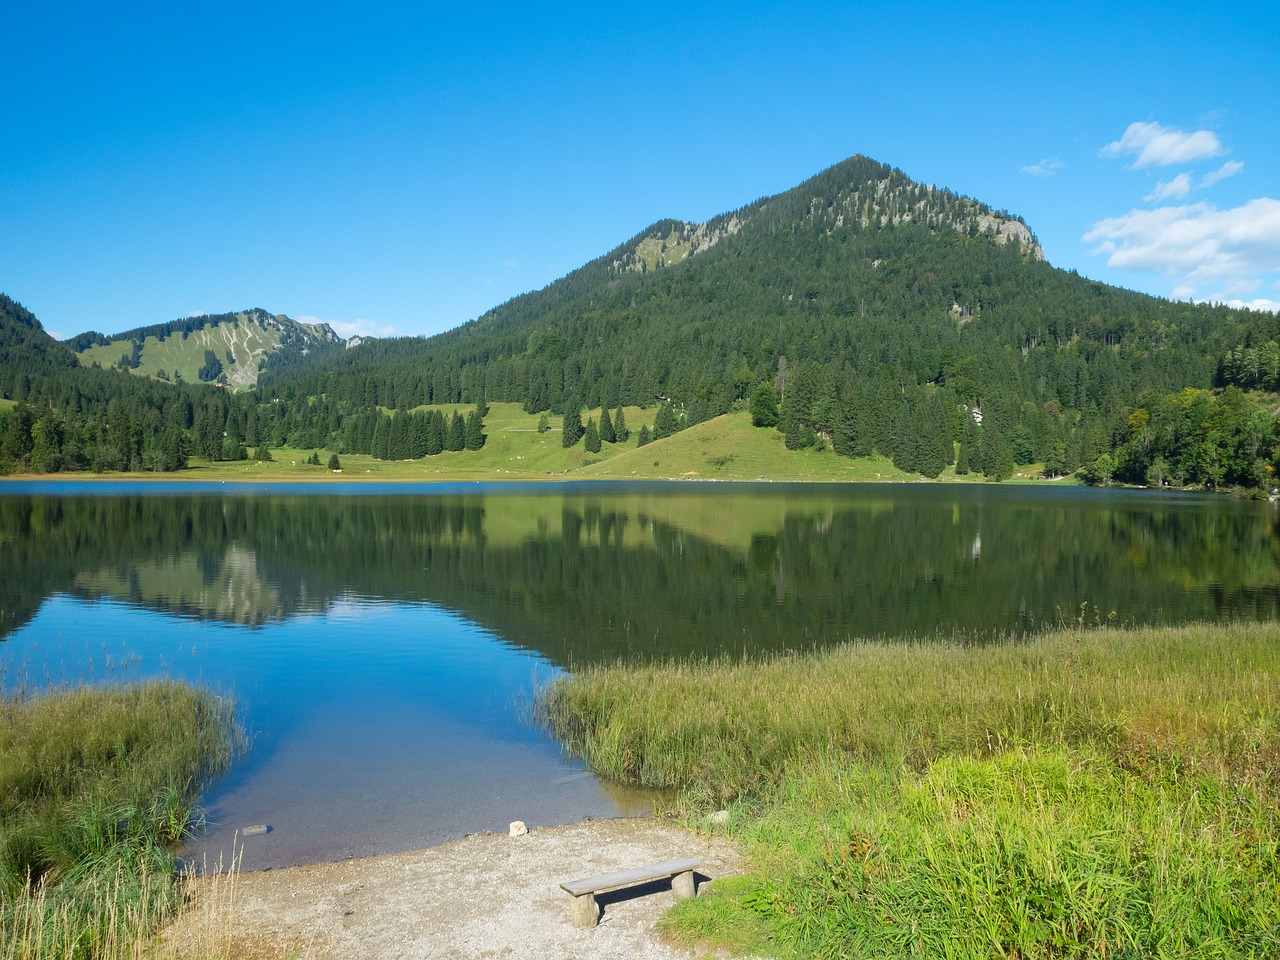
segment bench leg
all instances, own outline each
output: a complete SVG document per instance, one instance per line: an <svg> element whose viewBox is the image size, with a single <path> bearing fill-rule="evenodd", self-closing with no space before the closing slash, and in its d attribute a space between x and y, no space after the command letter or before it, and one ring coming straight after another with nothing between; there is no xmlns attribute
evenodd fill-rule
<svg viewBox="0 0 1280 960"><path fill-rule="evenodd" d="M591 929L597 926L599 914L598 904L593 893L587 893L573 898L572 915L572 922L575 927L583 929Z"/></svg>
<svg viewBox="0 0 1280 960"><path fill-rule="evenodd" d="M672 889L676 899L681 899L695 896L696 890L693 871L685 871L674 876L672 882Z"/></svg>

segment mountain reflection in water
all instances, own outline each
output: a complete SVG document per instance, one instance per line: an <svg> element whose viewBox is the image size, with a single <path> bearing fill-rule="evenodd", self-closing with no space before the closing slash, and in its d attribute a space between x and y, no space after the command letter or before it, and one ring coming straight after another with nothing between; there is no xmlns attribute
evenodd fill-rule
<svg viewBox="0 0 1280 960"><path fill-rule="evenodd" d="M535 686L565 667L620 659L759 654L877 636L914 636L984 642L1085 619L1138 623L1276 616L1280 605L1280 558L1273 505L1213 498L1056 488L921 485L851 487L695 484L483 485L209 488L180 484L5 484L0 489L0 683L55 683L169 673L233 693L255 740L248 756L206 799L212 827L192 854L217 862L247 824L269 823L272 832L242 839L248 869L406 849L523 819L534 825L644 810L647 798L586 777L528 717Z"/></svg>

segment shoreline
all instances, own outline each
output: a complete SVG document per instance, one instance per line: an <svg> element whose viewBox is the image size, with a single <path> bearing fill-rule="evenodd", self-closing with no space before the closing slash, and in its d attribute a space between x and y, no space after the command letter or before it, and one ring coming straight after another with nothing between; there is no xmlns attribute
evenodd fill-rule
<svg viewBox="0 0 1280 960"><path fill-rule="evenodd" d="M540 484L589 483L685 483L740 485L759 484L783 484L859 486L957 485L974 486L1060 486L1067 477L1043 478L1019 477L993 483L977 474L974 479L950 478L922 478L912 480L812 479L793 477L724 478L686 475L667 477L639 477L568 474L509 474L498 476L461 473L438 474L431 476L395 476L360 474L317 476L309 473L289 474L223 475L219 474L195 475L189 470L164 473L146 472L113 474L78 472L43 474L12 474L0 477L0 490L8 483L58 483L90 485L104 483L196 483L244 485L255 484L271 485L296 484L321 486L342 484L409 485L464 483L491 484L536 483ZM1203 493L1212 491L1180 488L1163 492ZM1151 489L1112 484L1098 489ZM1087 486L1079 483L1069 483L1064 486Z"/></svg>
<svg viewBox="0 0 1280 960"><path fill-rule="evenodd" d="M189 880L190 905L162 934L164 942L184 954L221 947L226 954L265 960L325 960L358 956L393 956L409 958L518 956L532 960L601 960L623 956L647 960L682 960L696 955L670 944L656 928L673 901L668 884L654 883L600 895L603 914L596 930L575 929L571 921L571 897L558 887L561 882L680 856L696 856L701 860L699 894L709 882L743 871L741 851L729 841L654 818L610 818L530 829L525 836L482 833L415 851L245 873L215 874Z"/></svg>

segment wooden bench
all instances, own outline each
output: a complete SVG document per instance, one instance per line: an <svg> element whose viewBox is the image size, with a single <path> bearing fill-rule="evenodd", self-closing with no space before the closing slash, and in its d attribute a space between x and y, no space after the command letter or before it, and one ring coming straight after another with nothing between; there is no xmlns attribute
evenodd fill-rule
<svg viewBox="0 0 1280 960"><path fill-rule="evenodd" d="M595 894L603 891L672 877L672 892L677 899L691 897L696 894L693 871L701 865L697 858L686 857L672 859L631 869L569 882L561 883L560 887L573 896L573 923L575 927L586 929L594 928L598 923L599 910Z"/></svg>

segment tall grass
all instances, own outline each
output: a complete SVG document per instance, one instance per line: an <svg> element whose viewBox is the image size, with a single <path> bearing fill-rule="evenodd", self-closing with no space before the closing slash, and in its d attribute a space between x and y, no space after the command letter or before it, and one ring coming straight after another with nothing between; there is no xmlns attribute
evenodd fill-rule
<svg viewBox="0 0 1280 960"><path fill-rule="evenodd" d="M128 956L133 944L174 911L179 899L171 851L198 823L197 799L201 788L226 769L242 741L228 701L171 681L154 681L128 686L56 690L36 697L20 690L0 704L0 958L73 956L98 957Z"/></svg>
<svg viewBox="0 0 1280 960"><path fill-rule="evenodd" d="M566 746L609 777L649 785L693 789L722 800L756 792L779 777L788 762L832 753L877 763L903 763L918 770L940 755L990 755L1015 745L1089 744L1134 764L1173 753L1251 778L1276 769L1280 752L1275 736L1280 710L1280 625L1248 624L1050 633L1034 640L981 647L928 643L855 642L821 652L775 656L762 661L745 658L586 668L555 680L539 697L543 719Z"/></svg>
<svg viewBox="0 0 1280 960"><path fill-rule="evenodd" d="M680 788L692 808L730 802L729 828L747 844L758 869L674 910L670 923L679 937L708 939L743 951L795 957L949 957L1280 956L1280 625L1207 625L1176 628L1060 632L1027 643L978 648L900 643L856 643L829 651L767 659L588 669L555 681L541 696L545 721L576 751L609 776Z"/></svg>

